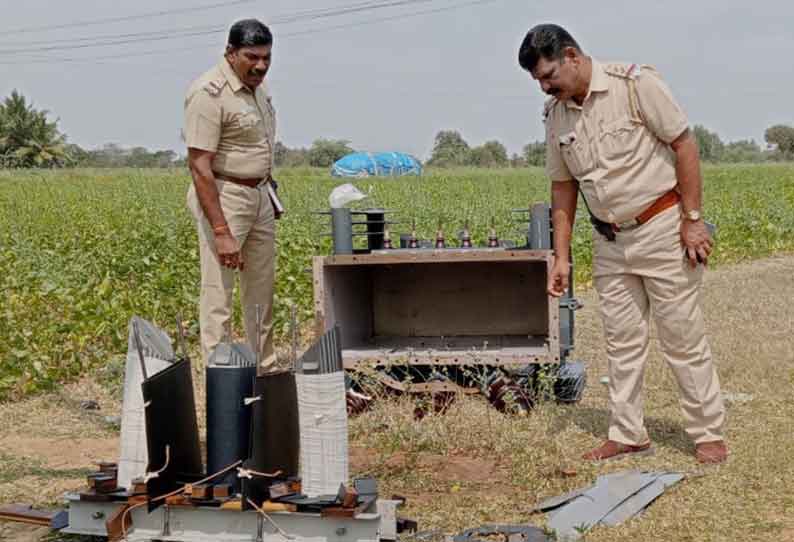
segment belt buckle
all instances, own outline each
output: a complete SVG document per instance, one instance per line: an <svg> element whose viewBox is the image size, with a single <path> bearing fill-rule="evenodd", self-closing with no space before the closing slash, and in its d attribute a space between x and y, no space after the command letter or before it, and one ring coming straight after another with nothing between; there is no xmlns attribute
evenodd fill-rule
<svg viewBox="0 0 794 542"><path fill-rule="evenodd" d="M632 218L631 220L615 224L619 231L629 230L634 228L640 225L639 221L635 218Z"/></svg>

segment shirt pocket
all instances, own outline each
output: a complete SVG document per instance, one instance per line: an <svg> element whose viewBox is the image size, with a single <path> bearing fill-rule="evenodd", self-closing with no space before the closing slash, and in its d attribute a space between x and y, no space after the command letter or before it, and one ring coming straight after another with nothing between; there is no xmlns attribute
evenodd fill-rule
<svg viewBox="0 0 794 542"><path fill-rule="evenodd" d="M249 143L257 143L263 139L265 130L261 116L255 110L249 109L246 109L232 114L229 122L231 135L236 139L242 142Z"/></svg>
<svg viewBox="0 0 794 542"><path fill-rule="evenodd" d="M580 180L594 169L594 164L593 157L586 139L578 136L574 131L561 137L559 142L561 155L571 174L575 179Z"/></svg>
<svg viewBox="0 0 794 542"><path fill-rule="evenodd" d="M601 122L598 142L599 150L599 154L605 161L610 163L621 162L627 159L635 153L639 143L638 139L641 133L641 125L627 116L626 116L602 123Z"/></svg>

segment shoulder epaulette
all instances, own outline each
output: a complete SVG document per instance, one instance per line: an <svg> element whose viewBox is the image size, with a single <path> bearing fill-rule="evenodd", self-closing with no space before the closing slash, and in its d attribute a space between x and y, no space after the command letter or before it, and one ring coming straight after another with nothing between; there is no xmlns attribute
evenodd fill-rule
<svg viewBox="0 0 794 542"><path fill-rule="evenodd" d="M620 78L626 81L629 90L628 95L630 109L633 120L638 123L644 124L644 116L640 107L637 88L637 81L643 71L655 71L654 67L647 65L616 63L612 63L604 65L604 71L609 75Z"/></svg>
<svg viewBox="0 0 794 542"><path fill-rule="evenodd" d="M630 80L636 80L645 66L641 66L637 64L609 63L605 65L604 68L605 73L612 76Z"/></svg>
<svg viewBox="0 0 794 542"><path fill-rule="evenodd" d="M223 88L227 83L226 79L210 80L202 87L206 92L212 96L218 96L221 92Z"/></svg>

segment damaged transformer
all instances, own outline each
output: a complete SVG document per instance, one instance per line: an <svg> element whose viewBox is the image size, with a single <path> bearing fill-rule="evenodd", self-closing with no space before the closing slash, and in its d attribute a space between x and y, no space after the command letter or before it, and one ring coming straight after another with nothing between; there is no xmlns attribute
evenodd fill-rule
<svg viewBox="0 0 794 542"><path fill-rule="evenodd" d="M550 391L558 401L577 402L585 386L585 363L573 361L574 313L581 305L573 296L573 284L560 300L546 293L547 278L553 262L553 235L548 204L538 204L523 212L526 242L522 247L500 237L491 224L488 246L475 246L467 222L457 247L444 238L440 223L434 241L416 239L415 227L409 236L401 235L399 249L384 240L390 234L384 210L356 211L365 220L340 222L338 216L347 209L333 209L334 255L315 257L313 263L316 334L320 336L337 325L341 329L341 346L345 370L400 393L434 394L466 390L484 393L498 409L507 408L507 402L527 411L542 391L537 383L555 382ZM367 394L354 375L354 391ZM355 246L358 239L367 241L363 247ZM357 223L367 230L355 230Z"/></svg>

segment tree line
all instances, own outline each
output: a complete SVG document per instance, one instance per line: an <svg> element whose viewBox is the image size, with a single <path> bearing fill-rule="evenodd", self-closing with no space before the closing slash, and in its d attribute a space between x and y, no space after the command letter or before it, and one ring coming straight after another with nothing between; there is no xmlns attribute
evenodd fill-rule
<svg viewBox="0 0 794 542"><path fill-rule="evenodd" d="M157 168L185 167L185 158L172 150L151 151L143 147L126 148L110 143L98 149L86 150L77 145L67 143L67 136L59 131L56 120L49 120L49 111L36 109L21 93L14 91L0 105L0 168L108 167ZM505 146L497 140L488 141L478 146L471 146L457 130L442 130L436 134L431 156L426 165L432 167L483 167L490 168L543 166L545 162L545 143L541 141L530 142L522 148L522 152L509 155ZM717 163L784 161L794 161L794 126L779 124L769 127L765 132L765 149L753 140L723 142L718 134L700 125L693 127L703 161ZM330 167L336 160L354 151L347 140L316 139L309 148L289 148L280 141L275 143L274 160L277 167Z"/></svg>

